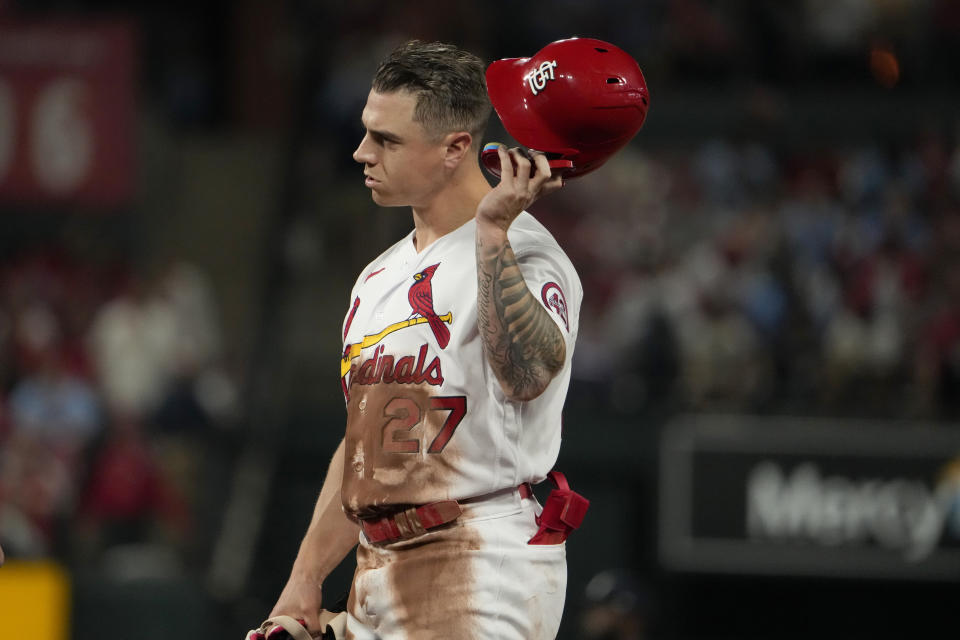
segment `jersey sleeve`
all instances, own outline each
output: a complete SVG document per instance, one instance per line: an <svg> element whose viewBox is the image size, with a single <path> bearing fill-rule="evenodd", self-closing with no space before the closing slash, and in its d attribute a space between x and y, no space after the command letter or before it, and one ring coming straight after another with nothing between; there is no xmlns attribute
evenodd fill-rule
<svg viewBox="0 0 960 640"><path fill-rule="evenodd" d="M519 252L515 251L521 272L529 289L561 330L569 347L575 342L579 324L579 313L583 296L582 286L576 271L569 259L560 248L554 245L543 244L523 247Z"/></svg>

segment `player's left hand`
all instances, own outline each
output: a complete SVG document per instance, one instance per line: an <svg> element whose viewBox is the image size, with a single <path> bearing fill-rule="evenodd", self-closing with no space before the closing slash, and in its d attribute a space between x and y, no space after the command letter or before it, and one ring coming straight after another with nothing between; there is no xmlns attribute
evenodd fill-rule
<svg viewBox="0 0 960 640"><path fill-rule="evenodd" d="M318 632L321 628L319 616L322 609L322 588L321 581L293 574L286 584L278 600L270 614L270 618L281 615L286 615L301 621L306 629L312 633Z"/></svg>
<svg viewBox="0 0 960 640"><path fill-rule="evenodd" d="M552 175L547 157L543 153L527 151L521 148L508 149L501 145L498 150L501 167L500 183L483 198L477 208L476 216L478 223L491 223L505 232L517 216L539 198L558 190L563 186L563 175Z"/></svg>

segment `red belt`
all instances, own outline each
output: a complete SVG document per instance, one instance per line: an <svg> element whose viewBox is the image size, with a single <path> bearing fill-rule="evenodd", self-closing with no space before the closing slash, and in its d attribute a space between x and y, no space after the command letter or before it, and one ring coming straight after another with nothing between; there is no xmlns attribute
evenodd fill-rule
<svg viewBox="0 0 960 640"><path fill-rule="evenodd" d="M429 530L454 521L462 514L462 507L456 500L444 500L406 509L380 518L361 520L361 526L369 542L374 543L387 542L414 537L422 534ZM521 498L533 498L532 487L526 482L516 487ZM471 502L480 500L484 497L470 499L464 502Z"/></svg>
<svg viewBox="0 0 960 640"><path fill-rule="evenodd" d="M456 520L462 512L460 504L453 500L446 500L409 508L381 518L361 521L361 525L368 540L373 543L397 540L416 536L424 533L428 530Z"/></svg>

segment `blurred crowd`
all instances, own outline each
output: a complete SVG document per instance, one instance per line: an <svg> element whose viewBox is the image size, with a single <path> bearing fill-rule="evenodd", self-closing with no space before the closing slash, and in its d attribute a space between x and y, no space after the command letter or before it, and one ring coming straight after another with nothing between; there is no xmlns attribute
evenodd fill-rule
<svg viewBox="0 0 960 640"><path fill-rule="evenodd" d="M563 198L544 206L544 219L555 230L580 269L586 293L575 360L574 403L601 401L626 413L657 405L682 409L714 409L889 417L957 418L960 407L960 146L943 136L923 135L907 143L865 145L789 153L766 144L715 139L690 150L643 152L641 144L628 149L629 158L568 187Z"/></svg>
<svg viewBox="0 0 960 640"><path fill-rule="evenodd" d="M200 506L202 485L198 480L207 433L230 420L234 400L232 386L221 367L221 337L212 292L203 274L189 263L173 262L147 276L126 265L95 265L55 245L19 252L0 262L0 539L8 555L22 558L51 556L94 567L118 549L154 544L188 555L196 536L195 510Z"/></svg>

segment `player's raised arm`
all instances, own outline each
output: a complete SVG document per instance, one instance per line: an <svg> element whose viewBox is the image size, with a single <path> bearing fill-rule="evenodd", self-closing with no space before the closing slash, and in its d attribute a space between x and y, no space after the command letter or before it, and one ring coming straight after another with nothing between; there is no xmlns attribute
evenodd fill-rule
<svg viewBox="0 0 960 640"><path fill-rule="evenodd" d="M562 177L552 176L546 157L541 154L529 155L517 150L507 150L502 146L499 151L502 170L500 184L485 196L478 207L476 215L477 230L476 251L478 282L478 324L484 353L507 396L515 400L530 400L540 395L563 365L566 354L565 341L559 329L529 289L521 273L516 257L507 237L509 226L521 212L539 197L562 187ZM511 163L516 165L516 173L511 168Z"/></svg>
<svg viewBox="0 0 960 640"><path fill-rule="evenodd" d="M346 555L358 542L359 526L346 517L341 507L341 492L344 458L344 444L342 440L328 469L310 524L302 542L290 576L270 616L285 615L304 620L309 631L315 632L320 630L319 615L322 604L322 584L331 571L336 568Z"/></svg>

